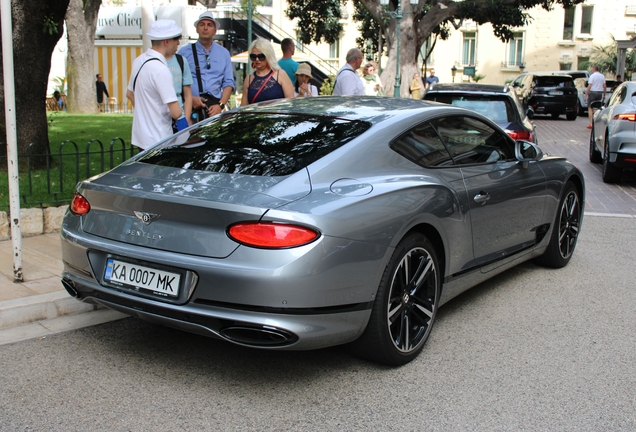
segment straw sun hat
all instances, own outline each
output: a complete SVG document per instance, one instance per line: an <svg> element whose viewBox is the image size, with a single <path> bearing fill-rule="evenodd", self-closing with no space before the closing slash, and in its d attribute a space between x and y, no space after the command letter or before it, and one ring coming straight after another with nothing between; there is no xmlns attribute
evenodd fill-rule
<svg viewBox="0 0 636 432"><path fill-rule="evenodd" d="M310 77L310 79L313 78L313 77L311 73L311 67L306 63L301 63L298 67L297 71L293 74L296 75L306 75Z"/></svg>

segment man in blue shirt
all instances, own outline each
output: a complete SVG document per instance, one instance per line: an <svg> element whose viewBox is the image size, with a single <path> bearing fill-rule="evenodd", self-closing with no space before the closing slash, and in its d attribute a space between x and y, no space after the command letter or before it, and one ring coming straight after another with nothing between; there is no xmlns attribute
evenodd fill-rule
<svg viewBox="0 0 636 432"><path fill-rule="evenodd" d="M174 87L182 113L187 119L191 119L192 109L192 94L191 90L192 82L192 76L188 62L182 57L180 62L177 56L181 56L178 53L167 59L167 64L172 74Z"/></svg>
<svg viewBox="0 0 636 432"><path fill-rule="evenodd" d="M296 76L295 74L299 66L299 63L293 60L292 57L295 52L295 46L294 41L290 38L286 38L281 41L281 49L283 53L283 57L278 61L279 66L286 72L292 82L292 85L295 85L296 81Z"/></svg>
<svg viewBox="0 0 636 432"><path fill-rule="evenodd" d="M436 76L435 75L435 71L436 70L432 69L430 71L430 76L426 78L425 83L425 88L428 88L431 84L439 82L439 78Z"/></svg>
<svg viewBox="0 0 636 432"><path fill-rule="evenodd" d="M203 12L194 24L199 37L195 44L183 46L178 52L188 61L192 76L192 100L193 110L207 107L201 96L210 95L213 102L207 109L208 117L221 113L231 96L235 86L231 61L229 51L219 44L213 42L213 38L216 34L218 27L218 23L210 12ZM200 89L197 71L193 50L194 46L197 55L201 85Z"/></svg>

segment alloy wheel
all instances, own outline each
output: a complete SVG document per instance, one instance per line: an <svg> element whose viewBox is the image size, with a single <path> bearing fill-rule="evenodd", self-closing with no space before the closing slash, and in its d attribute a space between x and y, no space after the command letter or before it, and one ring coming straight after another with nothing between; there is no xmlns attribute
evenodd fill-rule
<svg viewBox="0 0 636 432"><path fill-rule="evenodd" d="M559 227L559 248L560 254L563 259L567 259L572 255L577 239L580 227L580 223L581 209L578 194L574 191L570 191L567 195L563 202L560 210Z"/></svg>
<svg viewBox="0 0 636 432"><path fill-rule="evenodd" d="M433 258L427 250L421 247L414 247L405 254L399 263L393 275L387 303L387 324L392 342L397 350L403 353L408 353L418 349L426 340L431 329L437 306L438 284L438 276Z"/></svg>

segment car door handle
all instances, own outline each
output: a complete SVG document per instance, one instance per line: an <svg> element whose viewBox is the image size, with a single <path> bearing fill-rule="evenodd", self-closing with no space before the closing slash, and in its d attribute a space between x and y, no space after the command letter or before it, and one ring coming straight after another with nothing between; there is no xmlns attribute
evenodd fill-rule
<svg viewBox="0 0 636 432"><path fill-rule="evenodd" d="M474 201L479 204L484 205L490 198L489 194L485 192L481 191L476 195L474 197Z"/></svg>

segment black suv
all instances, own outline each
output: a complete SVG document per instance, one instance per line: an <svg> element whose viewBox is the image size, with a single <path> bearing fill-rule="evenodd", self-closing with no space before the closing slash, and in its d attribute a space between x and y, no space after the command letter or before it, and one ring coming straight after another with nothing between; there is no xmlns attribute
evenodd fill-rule
<svg viewBox="0 0 636 432"><path fill-rule="evenodd" d="M537 139L533 123L529 119L515 93L509 86L465 83L450 84L446 83L435 83L428 87L422 100L435 101L471 109L489 118L503 129L515 140L525 140L537 144Z"/></svg>
<svg viewBox="0 0 636 432"><path fill-rule="evenodd" d="M569 75L546 74L534 73L524 73L515 79L512 84L521 102L530 110L528 114L531 116L534 114L550 114L553 118L557 118L564 113L568 120L576 120L578 111L578 93L573 78Z"/></svg>

